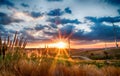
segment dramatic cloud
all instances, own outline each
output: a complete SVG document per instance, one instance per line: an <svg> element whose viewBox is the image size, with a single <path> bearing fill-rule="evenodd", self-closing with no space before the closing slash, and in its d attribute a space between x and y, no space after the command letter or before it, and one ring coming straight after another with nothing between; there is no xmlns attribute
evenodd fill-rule
<svg viewBox="0 0 120 76"><path fill-rule="evenodd" d="M57 28L57 25L53 23L52 23L49 25L53 28Z"/></svg>
<svg viewBox="0 0 120 76"><path fill-rule="evenodd" d="M120 16L120 9L117 10L119 14Z"/></svg>
<svg viewBox="0 0 120 76"><path fill-rule="evenodd" d="M82 30L81 29L75 32L75 26L71 25L67 25L61 28L61 31L62 35L66 37L70 35L71 34L72 34L71 38L77 40L88 40L88 41L92 40L107 41L114 41L114 31L113 26L111 26L101 23L104 22L120 22L119 17L120 16L116 17L102 17L98 18L94 17L84 17L88 20L89 20L95 24L91 24L90 27L91 31L86 33L84 32L86 31ZM117 40L120 40L120 34L118 33L120 33L119 29L120 31L120 27L117 25L115 25L116 30Z"/></svg>
<svg viewBox="0 0 120 76"><path fill-rule="evenodd" d="M89 40L86 38L89 38L85 36L87 35L84 35L84 30L78 30L78 31L73 33L71 37L71 39L76 40Z"/></svg>
<svg viewBox="0 0 120 76"><path fill-rule="evenodd" d="M108 41L109 40L110 41L114 41L114 31L113 26L109 26L109 25L104 24L101 22L120 22L120 18L118 17L103 17L99 18L93 17L84 17L88 20L89 20L95 24L91 24L91 28L90 26L91 32L85 33L84 30L80 30L74 33L75 34L71 37L74 39L87 40L95 40ZM118 25L115 25L114 28L115 26L116 30L117 39L120 39L120 33L119 35L120 31L119 32L120 28Z"/></svg>
<svg viewBox="0 0 120 76"><path fill-rule="evenodd" d="M24 3L21 3L21 6L25 7L29 7L29 5Z"/></svg>
<svg viewBox="0 0 120 76"><path fill-rule="evenodd" d="M0 0L0 32L5 34L9 33L13 34L16 30L18 30L20 34L27 36L27 38L34 41L35 40L39 39L43 40L53 38L58 35L58 29L60 30L62 35L65 37L71 35L71 39L77 40L80 41L89 41L93 40L108 41L106 40L113 41L114 39L113 26L111 26L111 23L114 23L117 33L116 31L117 39L120 39L120 26L119 28L120 22L120 0L34 0L36 1L28 0Z"/></svg>
<svg viewBox="0 0 120 76"><path fill-rule="evenodd" d="M60 29L62 36L67 37L71 35L72 35L72 34L74 30L75 26L71 25L67 25L65 26Z"/></svg>
<svg viewBox="0 0 120 76"><path fill-rule="evenodd" d="M113 27L111 26L107 26L102 24L98 24L91 27L91 29L92 31L89 33L85 35L87 35L86 38L88 35L88 40L92 40L90 39L95 40L114 40L114 36ZM120 28L119 27L119 29L120 29Z"/></svg>
<svg viewBox="0 0 120 76"><path fill-rule="evenodd" d="M24 30L31 30L31 31L35 29L33 28L28 27L26 28L25 26Z"/></svg>
<svg viewBox="0 0 120 76"><path fill-rule="evenodd" d="M12 18L12 17L7 15L7 14L0 12L0 24L6 25L11 23L14 22L18 23L23 21L24 20L18 19Z"/></svg>
<svg viewBox="0 0 120 76"><path fill-rule="evenodd" d="M58 8L58 9L51 10L51 11L47 13L47 15L52 16L60 16L64 14L63 10L62 12L61 9Z"/></svg>
<svg viewBox="0 0 120 76"><path fill-rule="evenodd" d="M72 12L70 8L68 6L66 9L65 7L65 12L71 14Z"/></svg>
<svg viewBox="0 0 120 76"><path fill-rule="evenodd" d="M87 41L91 40L95 40L106 41L114 41L114 34L113 27L111 26L106 25L102 24L97 24L96 26L96 24L92 26L91 29L93 31L86 33L85 34L83 30L79 30L79 31L74 33L72 37L73 39L84 40L89 40ZM119 35L120 31L117 31L120 30L120 26L119 28L118 26L116 31L118 32L116 32L117 36L117 39L120 39L120 33Z"/></svg>
<svg viewBox="0 0 120 76"><path fill-rule="evenodd" d="M111 23L120 22L120 16L112 17L103 17L95 18L97 17L92 17L88 16L90 17L84 17L87 19L91 21L96 23L107 22Z"/></svg>
<svg viewBox="0 0 120 76"><path fill-rule="evenodd" d="M5 25L0 24L0 36L4 37L8 37L6 36L11 35L15 33L17 31L11 30L7 30L5 27Z"/></svg>
<svg viewBox="0 0 120 76"><path fill-rule="evenodd" d="M33 12L35 11L31 12L30 14L33 18L37 18L43 15L41 14L43 13L37 12Z"/></svg>
<svg viewBox="0 0 120 76"><path fill-rule="evenodd" d="M114 5L120 5L120 0L104 0L104 1Z"/></svg>
<svg viewBox="0 0 120 76"><path fill-rule="evenodd" d="M65 14L66 13L71 14L72 12L72 10L68 7L64 9L64 10L63 12L60 8L54 9L52 10L47 13L48 16L61 16Z"/></svg>
<svg viewBox="0 0 120 76"><path fill-rule="evenodd" d="M0 31L1 33L5 32L5 30L4 26L0 24Z"/></svg>
<svg viewBox="0 0 120 76"><path fill-rule="evenodd" d="M59 17L54 17L56 18L50 18L46 21L57 24L69 24L67 23L74 24L80 24L81 22L77 19L72 20L70 19L63 18L63 19Z"/></svg>
<svg viewBox="0 0 120 76"><path fill-rule="evenodd" d="M0 6L3 5L5 5L13 7L15 5L13 3L8 0L0 0Z"/></svg>
<svg viewBox="0 0 120 76"><path fill-rule="evenodd" d="M28 41L32 41L35 40L35 37L27 32L26 30L23 30L18 32L22 34L20 35L22 35L26 38L27 38Z"/></svg>
<svg viewBox="0 0 120 76"><path fill-rule="evenodd" d="M40 24L41 25L36 25L35 30L39 31L40 30L44 29L45 26Z"/></svg>
<svg viewBox="0 0 120 76"><path fill-rule="evenodd" d="M53 37L58 35L58 32L53 32L43 31L45 35L50 36L52 36L53 39Z"/></svg>

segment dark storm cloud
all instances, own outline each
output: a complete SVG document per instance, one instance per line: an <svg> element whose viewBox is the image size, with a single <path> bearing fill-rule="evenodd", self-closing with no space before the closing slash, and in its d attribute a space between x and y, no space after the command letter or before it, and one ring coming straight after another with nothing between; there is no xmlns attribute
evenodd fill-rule
<svg viewBox="0 0 120 76"><path fill-rule="evenodd" d="M92 21L90 22L94 22L94 24L91 24L91 28L90 26L91 31L90 32L86 32L83 30L79 30L76 32L74 32L75 28L74 30L75 26L71 25L67 25L61 28L61 30L62 36L66 37L70 35L72 33L71 39L80 40L85 40L89 41L92 40L90 41L95 40L106 41L110 40L108 41L114 41L114 31L113 26L108 25L101 23L104 22L119 22L119 17L103 17L99 18L93 17L86 17L86 19ZM120 40L120 27L117 25L115 25L116 30L117 40Z"/></svg>
<svg viewBox="0 0 120 76"><path fill-rule="evenodd" d="M57 28L57 25L53 23L52 23L49 25L53 28Z"/></svg>
<svg viewBox="0 0 120 76"><path fill-rule="evenodd" d="M34 30L34 28L26 27L25 26L24 30L32 30L30 31Z"/></svg>
<svg viewBox="0 0 120 76"><path fill-rule="evenodd" d="M44 15L44 13L32 11L31 12L29 11L23 11L23 13L30 16L34 18L38 18Z"/></svg>
<svg viewBox="0 0 120 76"><path fill-rule="evenodd" d="M107 22L111 23L120 22L120 16L112 17L99 17L99 18L88 16L89 17L84 17L87 19L91 21L91 22L98 23Z"/></svg>
<svg viewBox="0 0 120 76"><path fill-rule="evenodd" d="M30 14L33 18L37 18L43 15L43 14L39 12L34 12L33 10Z"/></svg>
<svg viewBox="0 0 120 76"><path fill-rule="evenodd" d="M113 27L111 26L107 26L102 24L98 24L91 27L91 29L92 31L89 33L85 35L88 36L88 40L92 40L90 39L95 40L114 40L114 38Z"/></svg>
<svg viewBox="0 0 120 76"><path fill-rule="evenodd" d="M120 9L117 10L119 14L120 16Z"/></svg>
<svg viewBox="0 0 120 76"><path fill-rule="evenodd" d="M67 25L65 26L60 29L62 36L66 37L73 33L75 26L71 25Z"/></svg>
<svg viewBox="0 0 120 76"><path fill-rule="evenodd" d="M59 8L51 10L46 14L49 16L61 16L65 14L66 13L71 14L72 12L72 10L68 7L67 7L63 10L62 10Z"/></svg>
<svg viewBox="0 0 120 76"><path fill-rule="evenodd" d="M67 23L74 24L80 24L81 22L77 19L72 19L74 20L63 18L63 19L59 17L54 17L56 18L50 18L46 21L57 24L69 24Z"/></svg>
<svg viewBox="0 0 120 76"><path fill-rule="evenodd" d="M97 2L98 3L107 3L113 5L119 6L120 4L120 0L75 0L77 1L85 3L93 3L93 4Z"/></svg>
<svg viewBox="0 0 120 76"><path fill-rule="evenodd" d="M37 24L34 28L36 31L44 30L46 28L50 29L48 30L55 29L58 27L54 24L51 24L47 25ZM28 28L28 30L32 29L32 28Z"/></svg>
<svg viewBox="0 0 120 76"><path fill-rule="evenodd" d="M35 28L35 30L39 31L40 30L44 29L45 26L41 25L42 24L37 24Z"/></svg>
<svg viewBox="0 0 120 76"><path fill-rule="evenodd" d="M70 8L68 6L66 9L65 7L65 12L71 14L72 12Z"/></svg>
<svg viewBox="0 0 120 76"><path fill-rule="evenodd" d="M120 5L120 0L104 0L104 1L114 5Z"/></svg>
<svg viewBox="0 0 120 76"><path fill-rule="evenodd" d="M5 30L4 26L0 24L0 33L3 32L5 32Z"/></svg>
<svg viewBox="0 0 120 76"><path fill-rule="evenodd" d="M86 32L83 30L79 30L79 31L74 33L72 37L73 39L86 40L97 40L106 41L110 40L108 41L113 41L114 39L114 31L113 26L108 25L101 23L104 22L120 22L120 17L103 17L99 18L93 17L84 17L88 20L89 20L95 24L92 24L90 28L91 30L91 32L84 33ZM120 33L119 29L120 31L120 27L116 25L115 24L116 31L117 39L120 39L120 34L118 33Z"/></svg>
<svg viewBox="0 0 120 76"><path fill-rule="evenodd" d="M26 30L29 31L27 30L31 31L35 30L38 31L43 30L45 27L50 28L46 25L38 24L35 25L37 26L30 28L32 27L25 27L24 30Z"/></svg>
<svg viewBox="0 0 120 76"><path fill-rule="evenodd" d="M86 33L84 33L84 30L80 30L77 32L75 32L71 38L81 40L89 40L87 41L91 40L95 40L108 41L109 40L110 41L114 41L114 37L113 26L110 26L102 24L94 24L96 25L92 25L91 30L93 31ZM120 31L119 32L120 28L120 27L117 27L117 33L116 31L117 37L117 39L120 39L120 33L119 35Z"/></svg>
<svg viewBox="0 0 120 76"><path fill-rule="evenodd" d="M59 8L57 9L51 10L51 11L47 13L47 15L52 16L60 16L64 14L64 12L60 9Z"/></svg>
<svg viewBox="0 0 120 76"><path fill-rule="evenodd" d="M64 0L47 0L45 1L54 2L60 2Z"/></svg>
<svg viewBox="0 0 120 76"><path fill-rule="evenodd" d="M29 7L29 5L24 3L21 3L21 6L25 7Z"/></svg>
<svg viewBox="0 0 120 76"><path fill-rule="evenodd" d="M5 5L9 6L14 7L14 3L10 2L10 0L0 0L0 7L1 5Z"/></svg>
<svg viewBox="0 0 120 76"><path fill-rule="evenodd" d="M76 33L75 31L71 37L71 39L80 40L88 40L86 36L84 34L84 30L78 30Z"/></svg>
<svg viewBox="0 0 120 76"><path fill-rule="evenodd" d="M43 31L45 35L52 36L54 37L55 36L59 33L55 32L51 32Z"/></svg>
<svg viewBox="0 0 120 76"><path fill-rule="evenodd" d="M9 16L5 13L0 12L0 24L6 25L14 22L18 23L24 21L20 19L15 19L10 16Z"/></svg>
<svg viewBox="0 0 120 76"><path fill-rule="evenodd" d="M25 37L26 39L30 41L35 39L35 37L28 33L27 32L26 30L22 30L18 32L22 34L21 35Z"/></svg>
<svg viewBox="0 0 120 76"><path fill-rule="evenodd" d="M14 30L7 30L5 27L5 25L0 24L0 35L3 37L8 37L8 34L10 37L13 33L14 35L16 31Z"/></svg>
<svg viewBox="0 0 120 76"><path fill-rule="evenodd" d="M47 35L47 36L54 36L57 35L57 32L47 31L45 29L52 30L58 27L55 26L51 24L50 25L42 25L42 24L37 24L35 27L32 27L32 28L31 27L28 27L28 28L24 28L24 30L21 31L21 33L23 33L23 35L29 36L28 37L31 37L29 39L31 39L31 40L34 39L34 40L38 40L38 38L40 38L39 35L36 36L35 37L32 34L28 34L26 31L36 31L37 33L38 31L42 31L44 33L44 35ZM42 40L47 39L47 38L44 38L44 39L42 38ZM27 35L26 34L27 34ZM49 38L48 39L49 39ZM40 39L39 40L40 40Z"/></svg>

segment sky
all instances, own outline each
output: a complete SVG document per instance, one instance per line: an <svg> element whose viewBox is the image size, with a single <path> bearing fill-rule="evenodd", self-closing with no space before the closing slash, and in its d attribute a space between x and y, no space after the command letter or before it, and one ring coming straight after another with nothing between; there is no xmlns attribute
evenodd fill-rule
<svg viewBox="0 0 120 76"><path fill-rule="evenodd" d="M114 46L114 34L113 23L116 30L115 33L117 37L116 37L119 44L120 44L120 0L0 0L0 32L2 36L3 37L7 37L9 34L12 38L15 32L18 31L18 35L26 37L28 42L28 47L41 47L45 44L48 43L52 43L52 40L58 38L58 34L60 33L63 38L67 38L68 36L71 40L71 43L73 48L87 48L104 47L104 43L107 43L109 47L110 46Z"/></svg>

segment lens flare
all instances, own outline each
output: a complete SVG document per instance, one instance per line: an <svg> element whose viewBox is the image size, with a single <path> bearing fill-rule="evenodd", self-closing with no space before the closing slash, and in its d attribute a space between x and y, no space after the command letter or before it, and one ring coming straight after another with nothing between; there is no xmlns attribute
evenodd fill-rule
<svg viewBox="0 0 120 76"><path fill-rule="evenodd" d="M54 45L58 48L65 48L66 47L66 43L61 41L59 42L58 42Z"/></svg>

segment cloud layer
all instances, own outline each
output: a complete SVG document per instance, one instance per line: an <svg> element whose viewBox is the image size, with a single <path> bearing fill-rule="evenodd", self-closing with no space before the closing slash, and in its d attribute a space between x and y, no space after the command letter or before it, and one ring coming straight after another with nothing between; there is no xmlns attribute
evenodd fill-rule
<svg viewBox="0 0 120 76"><path fill-rule="evenodd" d="M6 0L0 0L0 7L1 5L5 5L9 6L14 7L14 3L10 2L12 1Z"/></svg>
<svg viewBox="0 0 120 76"><path fill-rule="evenodd" d="M39 40L44 40L51 39L58 35L59 30L61 31L61 35L65 37L71 36L70 37L71 39L76 40L83 41L81 40L92 41L96 40L101 41L114 41L114 35L112 23L114 23L116 30L117 39L120 40L120 15L120 1L118 0L91 0L93 1L87 0L41 0L29 1L31 0L26 1L20 0L22 1L14 1L14 2L10 0L0 0L0 32L3 34L11 34L18 30L21 35L25 35L30 41Z"/></svg>
<svg viewBox="0 0 120 76"><path fill-rule="evenodd" d="M7 14L0 12L0 24L4 25L8 25L8 24L16 22L17 23L22 22L24 20L18 19L16 19L11 16L8 16Z"/></svg>

